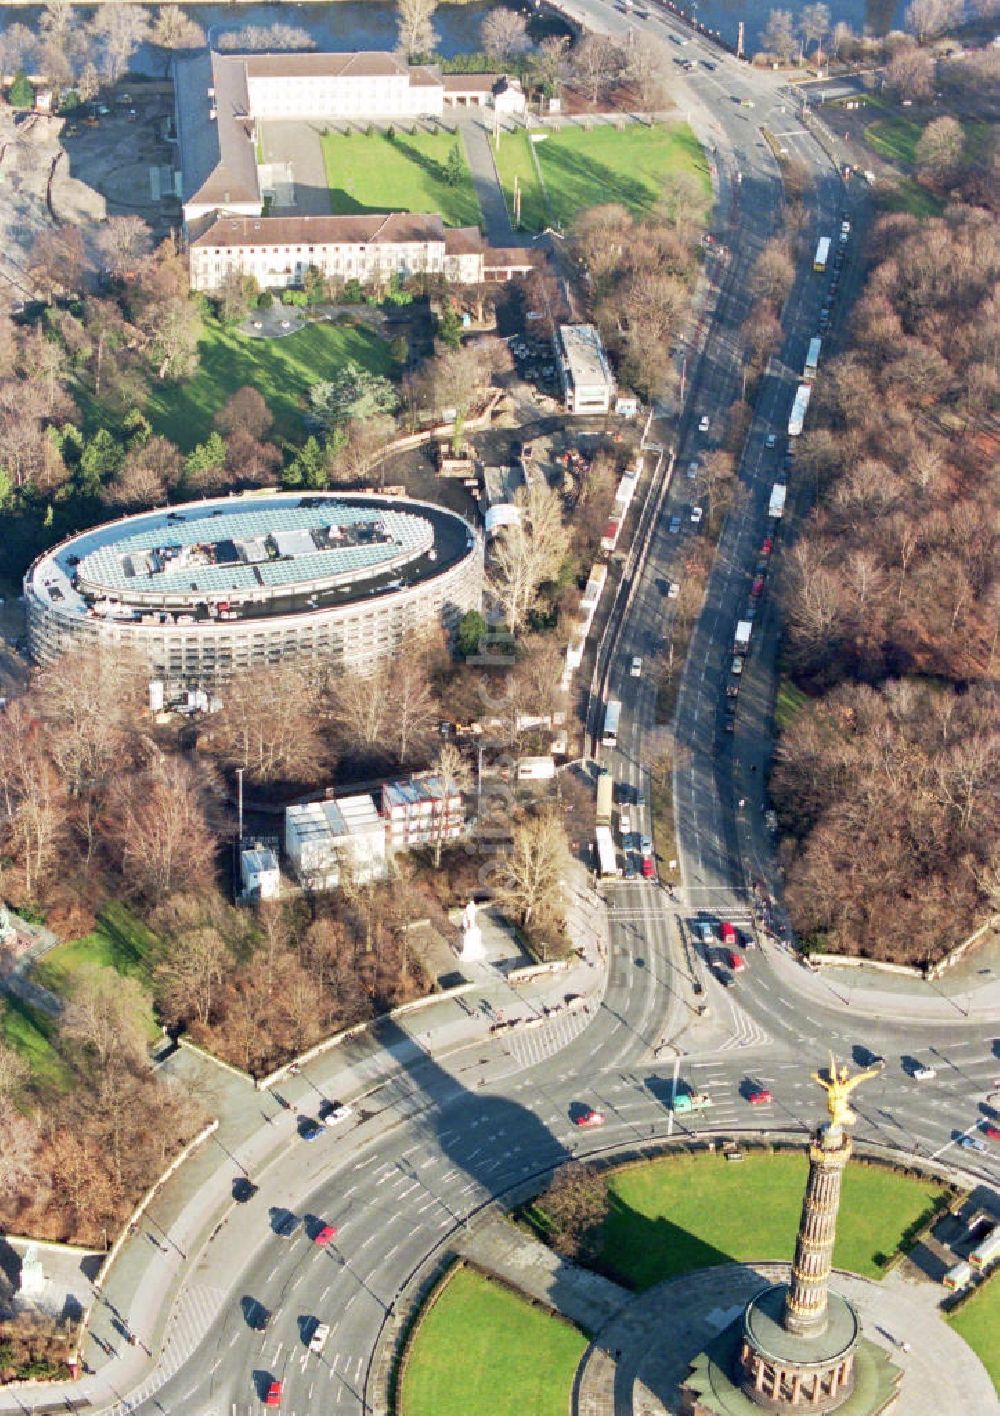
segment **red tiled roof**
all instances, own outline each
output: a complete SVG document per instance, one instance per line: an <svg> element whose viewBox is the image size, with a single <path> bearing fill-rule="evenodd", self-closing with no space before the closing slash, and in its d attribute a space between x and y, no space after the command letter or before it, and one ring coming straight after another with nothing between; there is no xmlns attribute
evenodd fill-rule
<svg viewBox="0 0 1000 1416"><path fill-rule="evenodd" d="M363 245L432 242L445 243L446 233L440 216L401 212L399 213L328 216L274 217L236 217L220 213L201 234L191 241L191 247L230 247L323 244Z"/></svg>

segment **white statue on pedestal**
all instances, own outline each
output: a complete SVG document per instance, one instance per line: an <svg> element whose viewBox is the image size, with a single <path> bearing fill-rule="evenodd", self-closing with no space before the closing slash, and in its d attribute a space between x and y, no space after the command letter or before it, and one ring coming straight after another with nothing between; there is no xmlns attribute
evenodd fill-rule
<svg viewBox="0 0 1000 1416"><path fill-rule="evenodd" d="M463 912L462 919L462 945L459 957L462 962L473 962L483 960L486 956L482 938L482 932L477 922L477 908L474 901L470 900Z"/></svg>
<svg viewBox="0 0 1000 1416"><path fill-rule="evenodd" d="M46 1280L37 1245L29 1243L22 1259L18 1295L23 1300L34 1300L41 1297L46 1287Z"/></svg>

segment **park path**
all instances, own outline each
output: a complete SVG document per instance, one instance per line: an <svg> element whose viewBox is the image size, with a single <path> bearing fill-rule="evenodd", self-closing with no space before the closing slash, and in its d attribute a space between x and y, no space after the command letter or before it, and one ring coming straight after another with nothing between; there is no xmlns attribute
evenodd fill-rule
<svg viewBox="0 0 1000 1416"><path fill-rule="evenodd" d="M483 110L472 108L458 108L456 112L457 125L463 135L472 181L480 207L487 240L494 245L504 247L527 244L531 237L513 230L492 153L489 132L489 117L483 117Z"/></svg>
<svg viewBox="0 0 1000 1416"><path fill-rule="evenodd" d="M560 1257L556 1252L504 1218L495 1217L467 1233L458 1247L460 1254L479 1268L567 1318L588 1333L596 1332L611 1322L632 1299L632 1293L611 1280Z"/></svg>

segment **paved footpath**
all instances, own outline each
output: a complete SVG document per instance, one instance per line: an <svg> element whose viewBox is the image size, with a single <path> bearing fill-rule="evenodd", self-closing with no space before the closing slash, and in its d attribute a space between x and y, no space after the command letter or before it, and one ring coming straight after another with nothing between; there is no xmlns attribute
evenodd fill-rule
<svg viewBox="0 0 1000 1416"><path fill-rule="evenodd" d="M479 1267L568 1319L588 1333L600 1332L632 1299L632 1294L625 1288L560 1256L547 1246L501 1217L493 1217L469 1233L457 1247L460 1253Z"/></svg>
<svg viewBox="0 0 1000 1416"><path fill-rule="evenodd" d="M639 1295L602 1330L584 1357L574 1387L570 1416L664 1416L678 1412L677 1387L687 1374L690 1359L739 1314L747 1300L770 1283L787 1279L788 1264L729 1264L707 1269L656 1286ZM866 1337L888 1351L893 1362L903 1369L901 1416L990 1416L998 1410L997 1397L985 1367L942 1316L908 1291L909 1285L891 1281L877 1282L836 1271L831 1284L858 1308Z"/></svg>
<svg viewBox="0 0 1000 1416"><path fill-rule="evenodd" d="M419 1082L419 1068L431 1058L439 1069L468 1082L469 1072L489 1083L523 1066L509 1049L510 1040L523 1036L514 1028L484 1059L483 1044L498 1013L533 1021L523 1035L542 1048L549 1033L586 1025L588 1014L563 1009L567 995L579 994L597 1003L606 982L607 934L603 902L585 885L582 872L567 901L569 930L581 956L570 968L514 987L500 970L488 964L456 965L479 986L465 997L441 999L398 1019L378 1021L361 1036L328 1051L268 1092L258 1091L248 1080L184 1048L175 1053L160 1069L199 1101L208 1115L219 1117L219 1128L164 1186L121 1251L98 1294L83 1354L90 1371L77 1382L0 1388L0 1413L22 1413L68 1399L88 1404L85 1409L125 1411L125 1397L152 1392L190 1356L203 1336L205 1314L216 1313L237 1273L219 1274L212 1245L213 1236L237 1207L232 1197L233 1179L242 1172L261 1185L264 1199L268 1173L293 1149L300 1115L314 1115L324 1097L355 1102L378 1091L380 1107L389 1106L397 1117L415 1115L431 1106ZM321 1183L329 1163L322 1148L309 1148L299 1171L299 1192L305 1194ZM161 1367L150 1377L150 1354L163 1358ZM129 1330L137 1337L134 1347L126 1341Z"/></svg>

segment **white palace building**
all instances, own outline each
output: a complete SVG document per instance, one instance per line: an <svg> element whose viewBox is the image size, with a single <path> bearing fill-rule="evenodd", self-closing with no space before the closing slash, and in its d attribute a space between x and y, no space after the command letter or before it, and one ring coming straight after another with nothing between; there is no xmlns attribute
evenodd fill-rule
<svg viewBox="0 0 1000 1416"><path fill-rule="evenodd" d="M176 118L181 157L181 194L192 290L213 291L232 269L255 276L263 288L281 288L299 284L310 265L329 277L366 282L427 272L464 285L508 278L534 268L529 252L487 248L477 228L447 229L439 216L402 213L369 213L343 216L265 215L264 187L258 161L259 123L440 118L446 106L492 105L507 112L523 110L524 96L517 82L502 76L440 77L427 66L410 66L389 52L320 53L314 52L233 54L204 50L175 65Z"/></svg>

